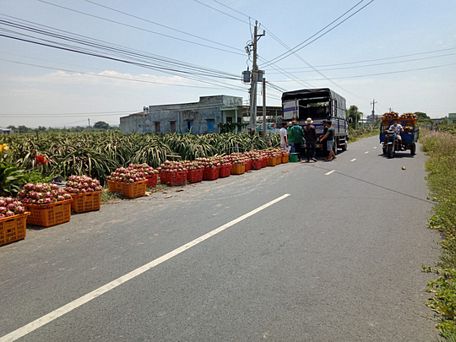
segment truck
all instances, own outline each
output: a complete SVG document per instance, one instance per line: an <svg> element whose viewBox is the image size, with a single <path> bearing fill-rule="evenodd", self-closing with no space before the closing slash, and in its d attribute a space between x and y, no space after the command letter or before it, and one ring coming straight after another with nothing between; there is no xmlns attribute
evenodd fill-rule
<svg viewBox="0 0 456 342"><path fill-rule="evenodd" d="M319 88L317 89L304 89L285 92L282 95L282 120L288 122L296 120L302 127L305 123L305 120L310 117L316 129L317 137L323 135L324 127L324 122L330 120L335 130L335 144L334 149L337 154L337 148L346 151L349 137L348 123L346 119L346 99L329 88ZM316 150L325 150L324 145L317 143Z"/></svg>

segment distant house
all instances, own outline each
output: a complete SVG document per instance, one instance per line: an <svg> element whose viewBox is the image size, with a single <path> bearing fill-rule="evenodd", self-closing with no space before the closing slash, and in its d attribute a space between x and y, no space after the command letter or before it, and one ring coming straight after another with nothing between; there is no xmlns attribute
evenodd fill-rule
<svg viewBox="0 0 456 342"><path fill-rule="evenodd" d="M10 129L6 128L0 128L0 134L10 134L14 132Z"/></svg>
<svg viewBox="0 0 456 342"><path fill-rule="evenodd" d="M242 98L238 97L222 95L200 97L199 102L161 105L152 105L144 108L142 112L136 113L120 118L120 128L123 133L131 133L135 132L142 133L163 133L174 132L185 133L189 132L198 134L205 133L218 132L219 123L234 122L241 121Z"/></svg>
<svg viewBox="0 0 456 342"><path fill-rule="evenodd" d="M153 105L143 108L142 112L135 113L120 118L120 128L123 133L167 133L171 132L200 134L205 133L216 133L220 132L220 127L225 124L239 124L240 127L248 121L249 115L249 107L243 104L243 98L239 97L223 95L217 95L215 96L206 96L200 97L199 102L161 105ZM282 108L278 107L268 106L266 112L268 122L273 122L277 117L281 115ZM261 120L262 107L258 107L258 119Z"/></svg>
<svg viewBox="0 0 456 342"><path fill-rule="evenodd" d="M449 113L448 116L448 123L454 124L455 122L456 124L456 113Z"/></svg>

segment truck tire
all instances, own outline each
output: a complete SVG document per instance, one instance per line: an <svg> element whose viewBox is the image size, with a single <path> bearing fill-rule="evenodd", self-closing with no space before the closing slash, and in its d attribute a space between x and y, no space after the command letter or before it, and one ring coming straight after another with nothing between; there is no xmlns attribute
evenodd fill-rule
<svg viewBox="0 0 456 342"><path fill-rule="evenodd" d="M416 144L414 143L413 142L410 148L410 152L413 157L416 153Z"/></svg>
<svg viewBox="0 0 456 342"><path fill-rule="evenodd" d="M344 143L344 144L341 145L342 152L343 151L347 151L348 142L346 137Z"/></svg>

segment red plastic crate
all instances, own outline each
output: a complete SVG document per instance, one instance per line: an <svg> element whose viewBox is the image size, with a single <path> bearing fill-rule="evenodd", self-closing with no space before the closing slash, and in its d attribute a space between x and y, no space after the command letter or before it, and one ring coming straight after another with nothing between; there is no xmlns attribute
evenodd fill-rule
<svg viewBox="0 0 456 342"><path fill-rule="evenodd" d="M263 157L262 159L261 157L262 165L263 168L268 166L268 157Z"/></svg>
<svg viewBox="0 0 456 342"><path fill-rule="evenodd" d="M20 214L4 218L0 218L0 246L20 240L24 239L26 235L26 219L29 213L23 213L25 214Z"/></svg>
<svg viewBox="0 0 456 342"><path fill-rule="evenodd" d="M44 227L48 227L71 221L70 220L71 214L71 205L72 199L57 202L50 204L41 205L35 204L26 204L26 209L31 213L26 223L33 225Z"/></svg>
<svg viewBox="0 0 456 342"><path fill-rule="evenodd" d="M187 181L187 171L177 171L173 172L170 172L168 177L168 181L167 184L171 186L181 186L186 185Z"/></svg>
<svg viewBox="0 0 456 342"><path fill-rule="evenodd" d="M248 171L252 170L252 161L253 160L249 159L245 161L245 172L249 172Z"/></svg>
<svg viewBox="0 0 456 342"><path fill-rule="evenodd" d="M75 195L72 195L73 199L71 206L72 212L77 213L81 213L85 212L96 211L100 209L101 203L101 191L94 192L88 192Z"/></svg>
<svg viewBox="0 0 456 342"><path fill-rule="evenodd" d="M253 160L252 161L252 169L257 170L261 169L262 167L263 169L263 163L262 159L255 159Z"/></svg>
<svg viewBox="0 0 456 342"><path fill-rule="evenodd" d="M187 178L188 182L193 183L201 182L203 179L203 174L204 170L202 168L200 169L195 169L189 170L187 174Z"/></svg>
<svg viewBox="0 0 456 342"><path fill-rule="evenodd" d="M230 164L225 164L220 166L219 175L220 179L221 178L227 177L231 175L231 169L232 165Z"/></svg>
<svg viewBox="0 0 456 342"><path fill-rule="evenodd" d="M155 187L157 185L158 179L158 174L153 174L146 177L147 181L147 186L151 188Z"/></svg>
<svg viewBox="0 0 456 342"><path fill-rule="evenodd" d="M205 168L203 172L203 180L214 180L218 179L219 175L219 168L217 167L208 168L210 167L206 168Z"/></svg>
<svg viewBox="0 0 456 342"><path fill-rule="evenodd" d="M160 177L160 183L163 184L167 184L168 182L168 180L170 172L166 171L161 171L159 175Z"/></svg>
<svg viewBox="0 0 456 342"><path fill-rule="evenodd" d="M281 161L281 163L288 163L289 161L289 154L286 152L282 152Z"/></svg>

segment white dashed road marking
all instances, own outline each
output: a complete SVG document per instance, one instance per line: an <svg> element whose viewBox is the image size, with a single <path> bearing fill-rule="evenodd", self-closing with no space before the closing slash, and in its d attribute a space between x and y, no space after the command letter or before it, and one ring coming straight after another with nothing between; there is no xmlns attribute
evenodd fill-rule
<svg viewBox="0 0 456 342"><path fill-rule="evenodd" d="M349 161L352 162L356 161L356 158L353 158L353 159Z"/></svg>
<svg viewBox="0 0 456 342"><path fill-rule="evenodd" d="M326 173L325 174L326 176L331 174L335 172L335 170L332 170Z"/></svg>
<svg viewBox="0 0 456 342"><path fill-rule="evenodd" d="M0 342L14 341L34 331L60 317L104 294L134 278L148 271L166 261L178 255L244 220L290 196L290 194L285 194L265 204L264 204L249 212L189 242L159 257L104 285L66 304L43 316L1 337Z"/></svg>
<svg viewBox="0 0 456 342"><path fill-rule="evenodd" d="M368 151L363 152L366 154L367 154L370 152Z"/></svg>

